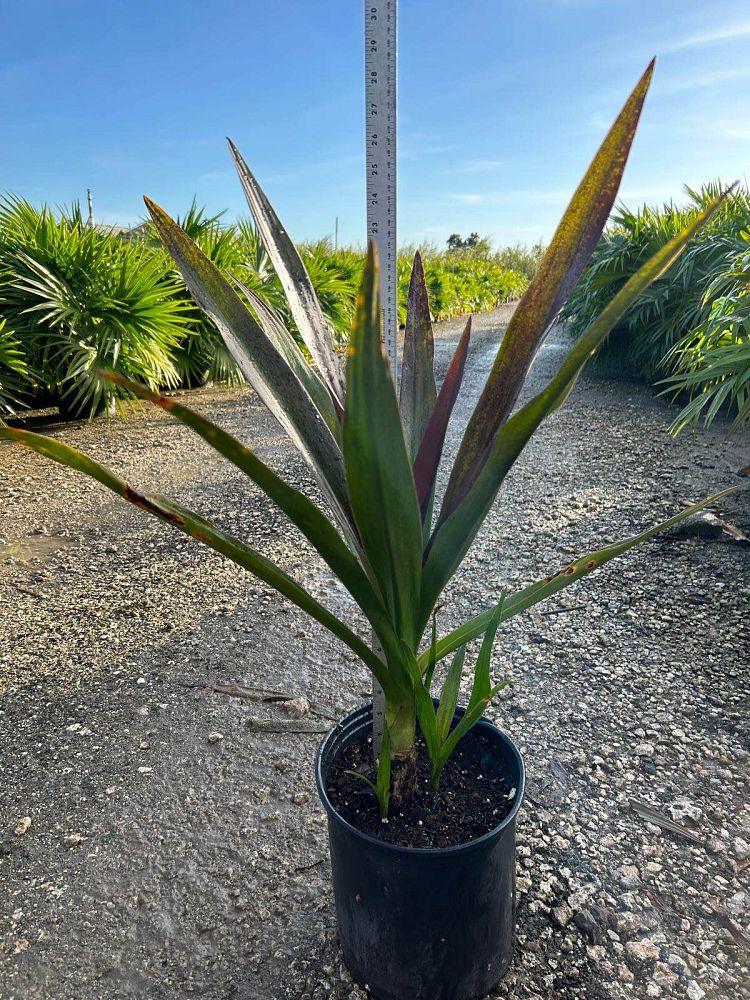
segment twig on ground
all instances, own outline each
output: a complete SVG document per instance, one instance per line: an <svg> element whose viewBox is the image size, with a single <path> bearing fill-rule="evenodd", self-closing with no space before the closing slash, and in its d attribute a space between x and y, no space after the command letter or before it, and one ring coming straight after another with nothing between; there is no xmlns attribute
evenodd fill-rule
<svg viewBox="0 0 750 1000"><path fill-rule="evenodd" d="M678 835L682 836L693 843L703 845L703 840L685 827L671 819L662 813L643 803L631 798L630 803L631 808L641 817L651 823Z"/></svg>
<svg viewBox="0 0 750 1000"><path fill-rule="evenodd" d="M310 870L324 863L325 858L321 858L309 864L302 866L298 866L294 868L294 873L299 873Z"/></svg>
<svg viewBox="0 0 750 1000"><path fill-rule="evenodd" d="M180 680L179 685L190 688L204 688L209 692L220 693L239 698L258 701L269 704L293 701L297 696L290 694L262 688L250 687L229 683L225 684L221 683L201 681ZM337 717L331 714L322 706L310 701L310 712L322 718L332 721L337 721Z"/></svg>
<svg viewBox="0 0 750 1000"><path fill-rule="evenodd" d="M538 611L538 614L542 616L548 616L580 610L584 610L584 605L579 604L568 607L560 607Z"/></svg>
<svg viewBox="0 0 750 1000"><path fill-rule="evenodd" d="M712 900L709 900L709 905L711 909L715 923L722 928L727 930L737 945L744 950L750 953L750 938L738 924L725 912L717 907Z"/></svg>

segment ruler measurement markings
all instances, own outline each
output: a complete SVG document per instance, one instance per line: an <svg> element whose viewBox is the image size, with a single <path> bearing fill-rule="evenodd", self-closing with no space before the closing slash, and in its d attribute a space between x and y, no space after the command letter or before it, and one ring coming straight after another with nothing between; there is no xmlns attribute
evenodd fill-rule
<svg viewBox="0 0 750 1000"><path fill-rule="evenodd" d="M397 0L365 0L365 130L367 235L377 246L380 263L381 318L383 343L396 386L398 382L397 336L398 332L397 289L397 237L396 228L397 206L396 95L397 67ZM379 684L373 679L373 753L378 756L385 725L385 695ZM375 652L382 655L377 639L373 636Z"/></svg>

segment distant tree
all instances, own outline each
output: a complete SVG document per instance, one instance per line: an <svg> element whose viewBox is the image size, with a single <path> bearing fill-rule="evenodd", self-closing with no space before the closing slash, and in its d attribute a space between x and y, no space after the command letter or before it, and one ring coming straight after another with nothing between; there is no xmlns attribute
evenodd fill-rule
<svg viewBox="0 0 750 1000"><path fill-rule="evenodd" d="M488 257L492 250L490 241L486 238L481 238L477 232L472 232L465 239L459 234L455 233L450 235L447 241L448 250L452 252L466 252L471 256Z"/></svg>

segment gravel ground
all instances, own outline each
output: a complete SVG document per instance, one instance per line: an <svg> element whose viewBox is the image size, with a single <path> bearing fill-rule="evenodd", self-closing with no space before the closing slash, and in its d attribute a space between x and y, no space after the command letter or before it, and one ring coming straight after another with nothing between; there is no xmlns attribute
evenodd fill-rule
<svg viewBox="0 0 750 1000"><path fill-rule="evenodd" d="M366 997L349 979L337 946L324 817L312 783L316 735L263 732L252 721L287 718L279 707L211 691L206 685L230 682L303 695L324 715L336 716L361 701L370 684L366 672L334 639L254 579L84 480L13 445L0 447L0 762L0 995L4 1000L124 998L230 1000ZM518 828L518 949L497 998L616 1000L623 998L750 999L750 836L747 630L750 570L749 550L727 539L657 539L506 626L495 670L516 684L491 713L523 749L530 785ZM671 411L642 387L584 376L567 405L546 424L519 461L465 566L449 590L442 625L447 629L496 598L503 585L520 586L715 489L731 484L748 459L747 435L725 440L723 428L673 440L666 433ZM346 594L257 491L165 415L148 408L129 421L55 427L53 433L121 470L136 485L171 494L256 542L342 615L356 616ZM306 473L252 392L209 389L192 395L192 403L248 440L290 480L305 483ZM506 311L480 318L466 385L448 445L451 451L489 367ZM652 825L629 804L631 799L672 814L694 839ZM724 501L722 516L750 529L745 494ZM540 354L530 382L537 385L561 357L554 343ZM437 358L442 369L460 327L443 324Z"/></svg>

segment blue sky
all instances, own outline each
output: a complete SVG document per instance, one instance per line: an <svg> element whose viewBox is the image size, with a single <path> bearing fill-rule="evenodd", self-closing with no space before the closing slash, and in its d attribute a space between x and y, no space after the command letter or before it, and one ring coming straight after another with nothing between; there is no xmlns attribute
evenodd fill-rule
<svg viewBox="0 0 750 1000"><path fill-rule="evenodd" d="M230 165L223 136L232 135L295 239L331 234L338 215L342 242L363 242L364 216L362 4L357 0L281 0L275 3L257 0L107 0L27 0L6 5L3 12L3 60L0 64L0 187L36 201L67 202L93 188L96 220L126 224L143 216L141 196L146 192L172 213L184 211L192 198L232 217L244 212L243 197ZM399 241L444 241L451 232L479 231L500 243L548 239L568 197L618 109L652 55L658 56L657 72L621 192L626 203L680 198L682 184L743 177L750 162L750 4L745 0L522 0L400 0L399 133Z"/></svg>

